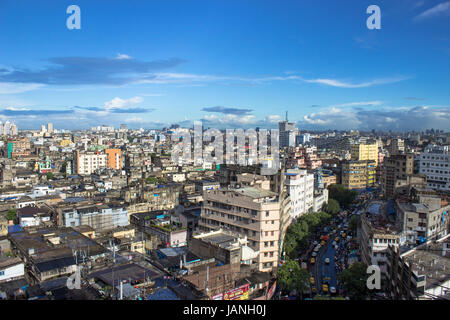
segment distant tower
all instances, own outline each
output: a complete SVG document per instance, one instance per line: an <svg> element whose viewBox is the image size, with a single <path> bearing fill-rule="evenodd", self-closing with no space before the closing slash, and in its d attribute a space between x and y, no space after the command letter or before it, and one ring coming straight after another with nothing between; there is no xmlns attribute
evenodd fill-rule
<svg viewBox="0 0 450 320"><path fill-rule="evenodd" d="M47 130L49 133L53 133L53 124L52 123L48 123L47 126Z"/></svg>

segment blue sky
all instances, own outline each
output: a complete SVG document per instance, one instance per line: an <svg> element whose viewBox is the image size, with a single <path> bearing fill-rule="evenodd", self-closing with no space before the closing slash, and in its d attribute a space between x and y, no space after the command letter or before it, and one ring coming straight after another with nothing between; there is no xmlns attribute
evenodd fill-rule
<svg viewBox="0 0 450 320"><path fill-rule="evenodd" d="M422 130L428 128L448 129L450 122L450 1L440 0L353 0L333 1L198 0L104 1L97 0L45 1L1 0L0 5L0 119L13 121L21 128L40 128L41 124L52 121L56 128L76 129L105 124L117 126L125 122L131 127L153 128L175 123L189 125L196 120L203 120L206 126L222 128L231 127L273 127L289 111L289 120L297 122L299 129L362 129ZM70 30L66 28L67 6L77 4L81 10L81 30ZM366 8L374 3L381 8L381 30L368 30Z"/></svg>

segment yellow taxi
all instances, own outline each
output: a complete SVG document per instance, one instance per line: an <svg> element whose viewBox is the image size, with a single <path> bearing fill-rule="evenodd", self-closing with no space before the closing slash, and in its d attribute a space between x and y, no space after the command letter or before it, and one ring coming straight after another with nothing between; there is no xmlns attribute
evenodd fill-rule
<svg viewBox="0 0 450 320"><path fill-rule="evenodd" d="M320 244L322 245L320 246L324 246L325 245L325 241L323 239Z"/></svg>
<svg viewBox="0 0 450 320"><path fill-rule="evenodd" d="M313 286L311 289L312 293L316 293L317 291L316 287Z"/></svg>
<svg viewBox="0 0 450 320"><path fill-rule="evenodd" d="M310 283L313 284L315 283L315 278L314 277L310 277Z"/></svg>
<svg viewBox="0 0 450 320"><path fill-rule="evenodd" d="M310 261L311 264L314 264L315 262L315 258L311 258Z"/></svg>
<svg viewBox="0 0 450 320"><path fill-rule="evenodd" d="M341 237L342 235L342 238L344 238L346 237L346 233L344 233L346 232L342 233Z"/></svg>
<svg viewBox="0 0 450 320"><path fill-rule="evenodd" d="M323 284L322 287L323 292L328 292L328 285L327 284Z"/></svg>
<svg viewBox="0 0 450 320"><path fill-rule="evenodd" d="M335 237L335 241L338 242L339 241L339 237Z"/></svg>
<svg viewBox="0 0 450 320"><path fill-rule="evenodd" d="M320 238L320 240L323 240L324 236L325 235L321 235Z"/></svg>

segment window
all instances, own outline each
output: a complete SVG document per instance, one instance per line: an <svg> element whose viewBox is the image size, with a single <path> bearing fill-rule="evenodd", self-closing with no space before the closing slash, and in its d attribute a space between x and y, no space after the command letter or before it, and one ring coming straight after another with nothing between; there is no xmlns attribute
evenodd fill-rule
<svg viewBox="0 0 450 320"><path fill-rule="evenodd" d="M0 272L0 276L4 276L5 275L5 271L3 270L1 271Z"/></svg>

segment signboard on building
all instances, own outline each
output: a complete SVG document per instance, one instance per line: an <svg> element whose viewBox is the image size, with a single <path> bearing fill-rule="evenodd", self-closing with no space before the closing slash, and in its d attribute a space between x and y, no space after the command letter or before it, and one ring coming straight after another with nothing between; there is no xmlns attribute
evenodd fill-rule
<svg viewBox="0 0 450 320"><path fill-rule="evenodd" d="M223 294L223 300L248 300L249 294L249 284L245 284L237 288L229 290Z"/></svg>

